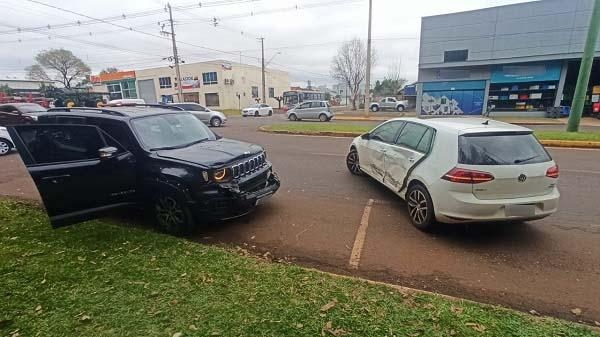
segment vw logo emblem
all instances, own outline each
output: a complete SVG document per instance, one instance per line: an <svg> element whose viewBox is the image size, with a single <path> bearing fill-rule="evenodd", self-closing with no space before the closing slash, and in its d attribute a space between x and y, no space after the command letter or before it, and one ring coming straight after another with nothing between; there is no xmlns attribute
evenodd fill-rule
<svg viewBox="0 0 600 337"><path fill-rule="evenodd" d="M522 174L518 176L518 182L523 183L527 180L527 176L524 174Z"/></svg>

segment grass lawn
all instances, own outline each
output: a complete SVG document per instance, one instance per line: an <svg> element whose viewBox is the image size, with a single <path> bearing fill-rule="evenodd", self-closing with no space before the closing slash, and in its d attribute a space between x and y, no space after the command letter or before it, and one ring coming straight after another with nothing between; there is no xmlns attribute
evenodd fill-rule
<svg viewBox="0 0 600 337"><path fill-rule="evenodd" d="M344 132L365 133L375 128L371 125L349 124L314 122L295 122L293 123L279 124L265 125L263 128L269 131L282 131L299 132L308 133L331 132Z"/></svg>
<svg viewBox="0 0 600 337"><path fill-rule="evenodd" d="M310 122L294 122L296 123L276 124L264 126L263 128L269 131L285 131L307 133L332 132L345 132L356 133L358 134L367 132L373 129L373 125L347 124ZM563 140L586 141L596 141L600 142L600 132L582 132L572 133L564 131L535 131L535 135L541 140Z"/></svg>
<svg viewBox="0 0 600 337"><path fill-rule="evenodd" d="M344 278L338 278L290 265L269 262L238 252L197 244L181 239L106 221L95 221L52 231L44 213L37 207L13 201L1 200L0 209L0 335L7 336L317 336L578 336L595 336L591 330L562 321L546 318L538 318L499 308L449 300L435 296L400 292L387 287Z"/></svg>
<svg viewBox="0 0 600 337"><path fill-rule="evenodd" d="M600 132L575 132L557 131L536 131L535 134L540 140L558 140L581 141L593 141L600 142Z"/></svg>

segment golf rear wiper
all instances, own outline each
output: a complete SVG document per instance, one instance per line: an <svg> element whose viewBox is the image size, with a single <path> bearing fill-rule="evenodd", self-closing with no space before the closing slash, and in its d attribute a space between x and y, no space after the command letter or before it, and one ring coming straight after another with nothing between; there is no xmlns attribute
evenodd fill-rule
<svg viewBox="0 0 600 337"><path fill-rule="evenodd" d="M530 160L537 158L541 156L539 153L538 155L536 155L523 159L518 159L514 161L514 164L518 164L529 161Z"/></svg>

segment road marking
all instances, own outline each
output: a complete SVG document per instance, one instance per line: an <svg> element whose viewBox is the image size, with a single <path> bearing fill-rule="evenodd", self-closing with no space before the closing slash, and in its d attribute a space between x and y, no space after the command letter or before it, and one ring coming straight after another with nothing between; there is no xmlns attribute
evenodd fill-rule
<svg viewBox="0 0 600 337"><path fill-rule="evenodd" d="M564 169L559 170L563 172L580 173L595 174L599 174L600 176L600 171L586 170L582 170Z"/></svg>
<svg viewBox="0 0 600 337"><path fill-rule="evenodd" d="M366 237L368 225L369 218L372 207L374 201L373 199L369 199L364 209L359 228L358 228L354 244L350 258L349 265L351 269L358 269L361 255Z"/></svg>

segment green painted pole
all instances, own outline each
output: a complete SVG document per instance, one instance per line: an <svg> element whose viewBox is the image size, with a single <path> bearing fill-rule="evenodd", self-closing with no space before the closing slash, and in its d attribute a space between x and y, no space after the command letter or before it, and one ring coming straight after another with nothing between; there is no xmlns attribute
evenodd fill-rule
<svg viewBox="0 0 600 337"><path fill-rule="evenodd" d="M596 48L596 43L600 29L600 0L595 0L589 25L586 41L579 71L578 78L574 95L572 107L568 122L567 129L568 132L578 132L581 118L583 111L587 90Z"/></svg>

